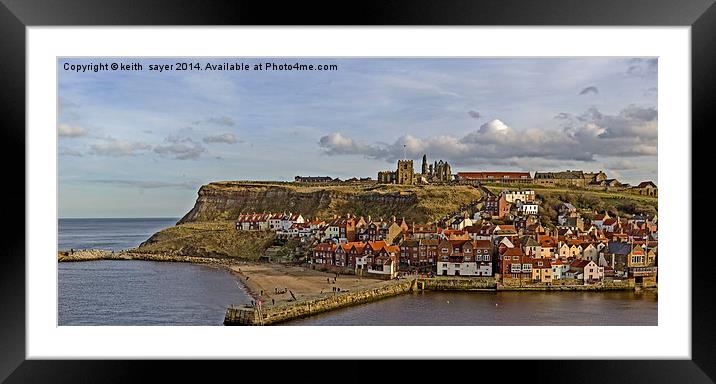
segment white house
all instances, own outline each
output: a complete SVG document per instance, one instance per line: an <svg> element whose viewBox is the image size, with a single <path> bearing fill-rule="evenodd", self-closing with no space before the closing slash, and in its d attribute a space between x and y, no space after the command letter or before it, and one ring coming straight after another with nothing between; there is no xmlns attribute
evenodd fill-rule
<svg viewBox="0 0 716 384"><path fill-rule="evenodd" d="M594 244L590 243L584 243L586 244L582 244L582 256L581 258L585 260L591 260L597 262L599 256L599 252L597 248Z"/></svg>
<svg viewBox="0 0 716 384"><path fill-rule="evenodd" d="M518 204L518 212L519 212L525 215L537 215L539 210L539 206L537 203L533 202L526 202Z"/></svg>
<svg viewBox="0 0 716 384"><path fill-rule="evenodd" d="M301 214L298 214L290 213L283 216L281 222L281 226L284 230L288 230L292 225L296 223L301 224L305 223L305 219L303 218Z"/></svg>
<svg viewBox="0 0 716 384"><path fill-rule="evenodd" d="M468 226L472 226L473 225L473 221L469 218L461 217L457 217L452 221L451 226L451 228L457 230L461 230Z"/></svg>
<svg viewBox="0 0 716 384"><path fill-rule="evenodd" d="M553 261L551 261L552 272L552 276L553 280L556 279L561 279L567 276L565 276L567 271L569 271L569 264L564 263L558 258Z"/></svg>
<svg viewBox="0 0 716 384"><path fill-rule="evenodd" d="M438 275L457 276L478 276L480 272L479 271L478 263L474 262L454 262L438 261L437 266L437 271Z"/></svg>
<svg viewBox="0 0 716 384"><path fill-rule="evenodd" d="M594 261L590 260L577 260L570 265L570 270L574 271L581 275L585 283L586 284L590 282L597 281L601 281L604 276L604 267L599 266Z"/></svg>
<svg viewBox="0 0 716 384"><path fill-rule="evenodd" d="M527 202L531 202L535 201L535 190L504 190L501 194L505 196L505 200L509 203L513 204L519 201L523 203Z"/></svg>

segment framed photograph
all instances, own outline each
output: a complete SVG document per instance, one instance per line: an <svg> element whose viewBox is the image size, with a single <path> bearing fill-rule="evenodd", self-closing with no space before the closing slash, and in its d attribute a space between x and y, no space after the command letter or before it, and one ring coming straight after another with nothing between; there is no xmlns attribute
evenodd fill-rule
<svg viewBox="0 0 716 384"><path fill-rule="evenodd" d="M478 359L481 369L503 370L495 360L523 360L525 370L557 382L575 381L575 376L550 374L569 364L581 382L712 382L716 374L710 276L697 257L692 208L692 165L702 144L714 83L710 54L716 47L716 9L710 0L686 4L623 2L580 4L556 0L527 9L522 2L479 4L413 2L409 5L365 4L361 13L338 13L332 4L290 5L280 11L253 3L169 5L156 1L135 9L118 2L4 2L0 14L6 142L26 160L25 171L7 179L26 180L26 205L9 204L9 215L24 214L26 229L9 248L2 279L1 378L13 382L84 378L127 381L143 377L131 364L97 359ZM319 8L334 14L324 20L315 10Z"/></svg>

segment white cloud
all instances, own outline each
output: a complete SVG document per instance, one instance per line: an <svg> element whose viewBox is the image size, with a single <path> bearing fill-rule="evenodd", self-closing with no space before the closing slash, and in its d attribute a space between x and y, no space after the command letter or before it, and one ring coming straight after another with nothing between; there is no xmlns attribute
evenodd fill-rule
<svg viewBox="0 0 716 384"><path fill-rule="evenodd" d="M59 155L64 156L71 156L80 157L83 155L80 151L73 149L65 147L61 147L59 151Z"/></svg>
<svg viewBox="0 0 716 384"><path fill-rule="evenodd" d="M219 117L211 118L207 119L208 123L221 126L234 126L235 124L234 120L231 118L227 116L223 116Z"/></svg>
<svg viewBox="0 0 716 384"><path fill-rule="evenodd" d="M151 146L145 143L117 139L110 137L102 139L104 141L90 146L91 152L93 154L105 156L114 156L118 157L125 156L134 156L139 152L151 149Z"/></svg>
<svg viewBox="0 0 716 384"><path fill-rule="evenodd" d="M532 159L574 161L595 161L595 156L620 156L624 157L650 155L657 155L657 109L629 106L616 115L605 115L595 108L591 108L579 116L564 113L556 116L561 123L561 129L536 129L516 130L500 120L495 119L481 125L479 129L463 136L443 135L421 138L410 135L404 135L391 144L368 144L360 143L340 133L334 133L321 137L319 144L327 155L362 155L368 158L392 161L403 157L403 150L410 158L417 158L426 152L430 157L444 159L460 164L477 164L481 162L510 161L516 164L517 159Z"/></svg>
<svg viewBox="0 0 716 384"><path fill-rule="evenodd" d="M59 136L64 137L69 137L73 138L87 135L88 131L82 127L62 123L58 125L58 132Z"/></svg>
<svg viewBox="0 0 716 384"><path fill-rule="evenodd" d="M619 159L607 163L605 164L606 168L614 171L619 170L633 170L638 168L632 161L624 159Z"/></svg>
<svg viewBox="0 0 716 384"><path fill-rule="evenodd" d="M203 138L203 142L208 143L219 143L234 144L238 142L238 140L234 134L232 133L224 133L224 134L212 136L208 136Z"/></svg>
<svg viewBox="0 0 716 384"><path fill-rule="evenodd" d="M176 159L183 160L194 159L198 159L202 153L206 152L206 150L201 144L196 142L190 138L186 138L172 135L166 138L165 141L168 145L158 146L154 147L154 152L162 156L172 156Z"/></svg>
<svg viewBox="0 0 716 384"><path fill-rule="evenodd" d="M657 74L658 68L658 58L650 58L646 59L640 58L633 58L628 61L628 67L626 73L631 76L641 77L654 76Z"/></svg>

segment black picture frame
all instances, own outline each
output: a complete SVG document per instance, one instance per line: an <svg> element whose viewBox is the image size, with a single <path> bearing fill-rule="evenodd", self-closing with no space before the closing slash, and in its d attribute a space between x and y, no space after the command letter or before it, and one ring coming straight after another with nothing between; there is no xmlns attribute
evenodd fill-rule
<svg viewBox="0 0 716 384"><path fill-rule="evenodd" d="M691 1L687 3L669 0L608 0L608 1L528 0L472 1L364 1L359 3L333 1L287 2L280 5L269 1L102 1L0 0L0 127L6 148L3 152L5 180L12 180L12 196L22 195L22 206L15 199L4 207L13 231L5 237L0 268L0 379L8 382L110 382L146 381L144 369L161 370L163 381L182 379L188 369L169 368L165 362L94 361L25 361L25 170L17 166L19 158L25 159L25 27L111 25L111 26L165 25L555 25L556 26L691 26L691 59L692 59L692 162L694 167L708 161L709 116L714 105L714 89L716 89L716 8L714 0ZM716 377L716 332L714 330L714 283L709 268L692 268L692 360L519 361L520 370L546 382L615 383L713 382ZM298 373L311 374L311 365L303 362L303 368L270 370L273 379L291 378L293 381ZM346 380L363 381L354 373L366 368L359 362L334 364L349 375ZM474 362L480 371L507 371L513 362ZM692 266L711 257L710 254L695 252L707 246L704 241L692 242ZM418 374L423 379L442 378L437 369L414 368L401 374ZM220 364L209 369L220 376L236 363ZM692 188L692 201L706 198L705 191ZM694 218L692 235L697 238L705 229L698 229ZM681 203L691 211L691 204Z"/></svg>

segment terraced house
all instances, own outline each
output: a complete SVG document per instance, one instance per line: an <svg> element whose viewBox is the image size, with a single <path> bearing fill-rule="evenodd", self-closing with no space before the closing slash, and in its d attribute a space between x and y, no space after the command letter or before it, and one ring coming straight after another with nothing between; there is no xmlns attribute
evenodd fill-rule
<svg viewBox="0 0 716 384"><path fill-rule="evenodd" d="M438 259L436 268L437 274L447 276L492 276L493 272L492 267L492 249L490 241L484 240L442 240L438 246Z"/></svg>

